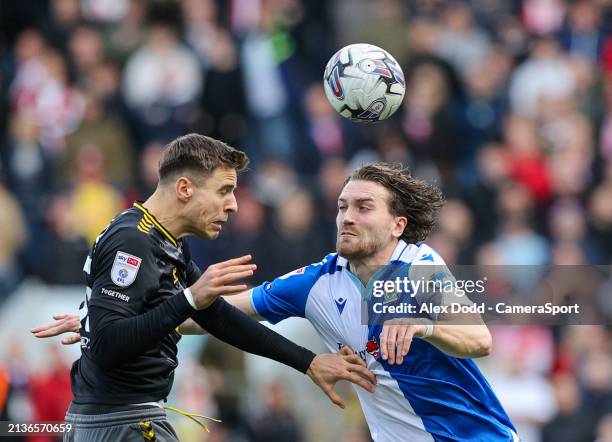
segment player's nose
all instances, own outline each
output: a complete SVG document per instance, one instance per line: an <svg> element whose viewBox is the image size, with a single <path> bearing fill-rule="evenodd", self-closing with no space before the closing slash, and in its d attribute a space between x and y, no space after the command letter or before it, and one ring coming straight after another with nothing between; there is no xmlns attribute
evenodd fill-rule
<svg viewBox="0 0 612 442"><path fill-rule="evenodd" d="M354 219L354 211L352 208L348 208L341 217L341 224L343 225L350 224L354 224L355 220Z"/></svg>
<svg viewBox="0 0 612 442"><path fill-rule="evenodd" d="M225 212L237 212L238 208L237 201L234 195L231 195L225 206Z"/></svg>

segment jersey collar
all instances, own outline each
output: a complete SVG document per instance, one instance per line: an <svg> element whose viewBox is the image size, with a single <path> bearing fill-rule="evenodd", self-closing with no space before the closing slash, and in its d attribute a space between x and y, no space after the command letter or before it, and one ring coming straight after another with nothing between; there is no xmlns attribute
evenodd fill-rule
<svg viewBox="0 0 612 442"><path fill-rule="evenodd" d="M133 206L143 212L143 215L146 220L154 224L171 243L176 247L178 246L178 242L171 233L169 233L149 211L144 207L140 201L135 201Z"/></svg>
<svg viewBox="0 0 612 442"><path fill-rule="evenodd" d="M389 261L389 262L398 261L403 261L407 255L406 251L409 250L411 245L407 243L403 240L400 240L397 245ZM337 261L336 265L342 267L346 268L348 265L348 260L345 258L339 255Z"/></svg>

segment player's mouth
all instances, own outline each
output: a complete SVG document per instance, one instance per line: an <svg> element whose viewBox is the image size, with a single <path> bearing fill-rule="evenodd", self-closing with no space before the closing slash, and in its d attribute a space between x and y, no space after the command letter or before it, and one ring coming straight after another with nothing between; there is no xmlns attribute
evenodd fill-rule
<svg viewBox="0 0 612 442"><path fill-rule="evenodd" d="M347 231L342 231L340 234L341 237L348 237L352 236L354 237L358 236L354 233Z"/></svg>
<svg viewBox="0 0 612 442"><path fill-rule="evenodd" d="M226 222L224 221L216 221L212 223L213 228L218 231L221 231L222 229L222 225Z"/></svg>

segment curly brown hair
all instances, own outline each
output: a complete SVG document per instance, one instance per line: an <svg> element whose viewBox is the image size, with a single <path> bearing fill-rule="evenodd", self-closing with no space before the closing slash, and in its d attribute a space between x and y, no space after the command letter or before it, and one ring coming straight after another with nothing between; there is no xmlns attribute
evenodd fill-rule
<svg viewBox="0 0 612 442"><path fill-rule="evenodd" d="M444 198L439 188L425 181L412 177L408 170L398 163L384 163L380 162L363 166L356 170L344 181L343 188L349 181L360 180L376 182L386 188L390 193L389 209L393 215L406 217L408 221L401 238L408 243L414 243L425 240L435 225L438 213L444 203Z"/></svg>
<svg viewBox="0 0 612 442"><path fill-rule="evenodd" d="M164 183L177 178L181 174L190 173L190 178L199 181L211 174L216 168L222 166L232 168L239 172L245 169L249 162L248 158L245 153L234 148L219 140L203 135L192 133L175 139L166 146L159 161L158 170L160 182Z"/></svg>

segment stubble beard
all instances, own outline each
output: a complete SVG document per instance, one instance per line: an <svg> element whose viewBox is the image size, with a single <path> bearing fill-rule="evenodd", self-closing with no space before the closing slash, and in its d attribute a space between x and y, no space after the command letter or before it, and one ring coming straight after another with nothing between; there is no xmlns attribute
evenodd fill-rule
<svg viewBox="0 0 612 442"><path fill-rule="evenodd" d="M373 255L378 251L377 243L375 239L369 238L363 239L359 238L356 242L350 245L343 243L342 239L339 235L337 239L336 249L338 254L350 261L361 260Z"/></svg>

